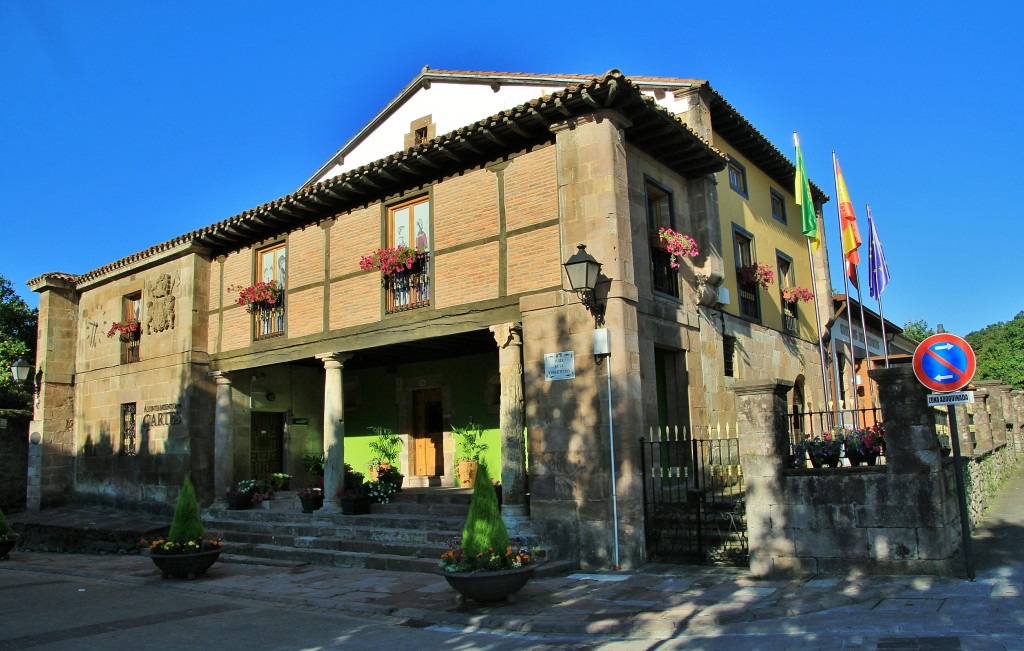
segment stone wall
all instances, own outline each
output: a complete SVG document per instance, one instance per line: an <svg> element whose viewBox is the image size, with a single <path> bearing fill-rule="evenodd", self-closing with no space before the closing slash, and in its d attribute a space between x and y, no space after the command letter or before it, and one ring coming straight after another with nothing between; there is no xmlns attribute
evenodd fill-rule
<svg viewBox="0 0 1024 651"><path fill-rule="evenodd" d="M859 571L871 573L950 574L956 569L960 547L959 520L955 485L940 453L931 409L927 407L926 391L916 380L909 366L873 371L887 432L887 465L851 468L787 469L782 461L788 451L788 433L784 415L789 382L740 381L735 385L747 495L747 513L751 571L758 576L797 575Z"/></svg>

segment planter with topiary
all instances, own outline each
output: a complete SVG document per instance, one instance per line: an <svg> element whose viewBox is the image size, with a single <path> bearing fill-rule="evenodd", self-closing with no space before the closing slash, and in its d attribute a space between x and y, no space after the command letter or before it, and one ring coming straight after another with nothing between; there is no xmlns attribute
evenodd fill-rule
<svg viewBox="0 0 1024 651"><path fill-rule="evenodd" d="M187 476L177 499L173 520L167 536L155 538L150 542L142 541L148 548L149 554L154 563L161 571L164 578L171 577L193 579L204 574L218 559L222 549L222 542L218 536L208 537L201 520L194 489L190 480Z"/></svg>

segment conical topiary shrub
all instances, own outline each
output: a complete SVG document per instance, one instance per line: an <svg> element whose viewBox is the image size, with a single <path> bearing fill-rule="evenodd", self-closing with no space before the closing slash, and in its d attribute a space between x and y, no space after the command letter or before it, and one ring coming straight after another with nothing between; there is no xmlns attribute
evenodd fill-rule
<svg viewBox="0 0 1024 651"><path fill-rule="evenodd" d="M0 540L4 540L8 538L11 534L8 523L2 509L0 509Z"/></svg>
<svg viewBox="0 0 1024 651"><path fill-rule="evenodd" d="M204 536L205 530L201 520L194 488L189 478L187 476L177 499L174 515L167 540L183 544L200 539Z"/></svg>
<svg viewBox="0 0 1024 651"><path fill-rule="evenodd" d="M507 528L502 520L495 490L486 465L480 463L474 484L474 490L466 523L463 530L461 547L463 554L471 558L490 550L503 555L509 546L510 542Z"/></svg>

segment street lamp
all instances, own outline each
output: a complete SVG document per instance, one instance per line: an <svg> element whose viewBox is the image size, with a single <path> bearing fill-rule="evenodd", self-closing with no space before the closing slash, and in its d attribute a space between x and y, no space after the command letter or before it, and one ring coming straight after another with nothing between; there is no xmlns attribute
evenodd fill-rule
<svg viewBox="0 0 1024 651"><path fill-rule="evenodd" d="M12 376L15 381L21 383L25 382L28 378L31 370L31 365L22 358L20 358L12 364L11 369Z"/></svg>
<svg viewBox="0 0 1024 651"><path fill-rule="evenodd" d="M578 250L563 264L572 290L578 295L582 304L595 317L595 324L598 328L603 324L604 318L605 306L597 301L595 292L600 274L601 264L586 251L586 245L578 244Z"/></svg>

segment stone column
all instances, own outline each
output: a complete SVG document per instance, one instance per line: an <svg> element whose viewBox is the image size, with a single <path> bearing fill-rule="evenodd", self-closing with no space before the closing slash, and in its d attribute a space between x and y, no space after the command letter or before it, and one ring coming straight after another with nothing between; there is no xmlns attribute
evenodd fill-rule
<svg viewBox="0 0 1024 651"><path fill-rule="evenodd" d="M216 384L216 395L214 425L214 499L218 501L224 501L228 490L234 486L233 420L232 387L231 380L226 372L214 371L211 374Z"/></svg>
<svg viewBox="0 0 1024 651"><path fill-rule="evenodd" d="M789 448L787 414L787 394L794 384L789 381L778 379L769 381L761 380L737 381L732 388L736 396L741 460L746 491L746 517L748 525L749 567L752 575L765 577L790 568L776 567L776 558L782 556L790 558L794 556L793 543L781 533L786 525L784 511L772 508L781 502L783 494L782 473Z"/></svg>
<svg viewBox="0 0 1024 651"><path fill-rule="evenodd" d="M991 436L994 450L1006 445L1006 421L1003 410L1002 383L997 380L976 381L976 386L988 390L989 396L987 403Z"/></svg>
<svg viewBox="0 0 1024 651"><path fill-rule="evenodd" d="M924 475L938 472L940 460L933 408L927 405L928 390L918 382L910 365L900 365L887 368L869 370L869 377L875 380L885 428L887 446L886 453L886 462L892 474L906 473Z"/></svg>
<svg viewBox="0 0 1024 651"><path fill-rule="evenodd" d="M1018 390L1013 390L1011 394L1012 413L1014 414L1014 433L1016 446L1024 452L1024 391Z"/></svg>
<svg viewBox="0 0 1024 651"><path fill-rule="evenodd" d="M954 406L954 417L955 417L960 440L960 446L961 456L968 457L973 457L975 452L975 442L974 435L970 430L970 426L966 404L961 403Z"/></svg>
<svg viewBox="0 0 1024 651"><path fill-rule="evenodd" d="M1004 385L998 388L1002 401L1002 411L1004 418L1004 433L1008 446L1014 454L1017 454L1015 416L1011 392L1014 388L1008 385Z"/></svg>
<svg viewBox="0 0 1024 651"><path fill-rule="evenodd" d="M317 355L325 366L323 447L324 455L324 505L321 510L325 513L340 512L340 504L339 493L343 487L344 473L344 439L345 429L344 420L343 379L342 374L344 362L352 356L340 353Z"/></svg>
<svg viewBox="0 0 1024 651"><path fill-rule="evenodd" d="M992 451L993 447L993 442L989 414L987 405L989 400L989 390L980 387L975 389L975 402L973 408L975 431L975 456L979 456Z"/></svg>
<svg viewBox="0 0 1024 651"><path fill-rule="evenodd" d="M499 348L501 455L502 513L509 528L513 530L519 528L528 514L528 506L526 502L526 469L522 350L522 326L516 322L489 327Z"/></svg>

